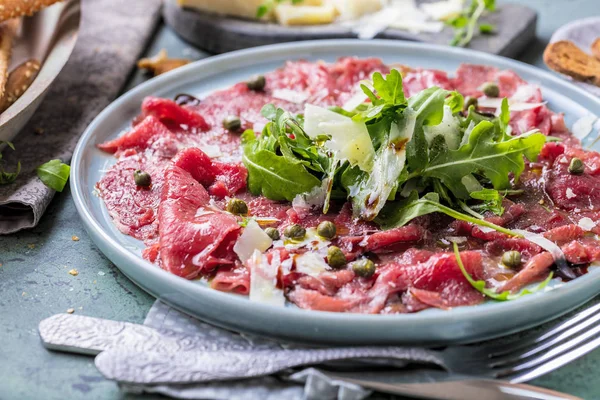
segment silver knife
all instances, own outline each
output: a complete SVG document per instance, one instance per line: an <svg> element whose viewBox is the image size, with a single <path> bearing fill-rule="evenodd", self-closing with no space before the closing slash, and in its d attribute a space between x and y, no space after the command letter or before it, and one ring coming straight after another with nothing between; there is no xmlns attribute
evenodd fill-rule
<svg viewBox="0 0 600 400"><path fill-rule="evenodd" d="M244 339L223 344L209 341L196 335L187 335L167 330L157 330L143 325L68 314L58 314L42 321L39 327L40 335L46 347L55 350L88 354L97 354L104 351L96 360L96 365L107 378L122 382L149 384L197 383L206 381L239 379L243 377L260 376L279 372L291 367L320 363L337 359L362 358L396 359L402 362L418 360L440 365L433 352L420 348L378 347L282 350L278 349L253 350ZM445 382L397 383L380 382L375 379L359 379L339 373L320 371L332 378L383 392L439 399L553 399L578 399L571 396L527 385L517 385L495 380L464 379Z"/></svg>

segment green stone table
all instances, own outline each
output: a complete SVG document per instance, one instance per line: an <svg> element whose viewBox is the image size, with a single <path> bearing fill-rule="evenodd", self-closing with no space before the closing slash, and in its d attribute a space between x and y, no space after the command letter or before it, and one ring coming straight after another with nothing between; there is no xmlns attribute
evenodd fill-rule
<svg viewBox="0 0 600 400"><path fill-rule="evenodd" d="M122 394L114 383L103 379L93 364L93 358L50 352L42 348L37 331L39 321L49 316L73 308L77 314L141 323L154 300L128 280L104 257L87 236L76 212L69 190L55 196L39 226L34 229L0 237L0 400L24 399L109 399L138 398ZM520 60L545 68L542 61L542 52L552 33L563 24L576 19L600 14L600 0L522 0L539 11L538 38ZM595 379L600 369L600 349L532 383L579 396L586 399L600 399L600 380ZM160 27L147 53L152 54L165 47L173 57L202 58L207 56L178 39L168 28ZM137 73L132 79L130 87L143 81L145 77ZM79 275L73 276L68 272L75 268Z"/></svg>

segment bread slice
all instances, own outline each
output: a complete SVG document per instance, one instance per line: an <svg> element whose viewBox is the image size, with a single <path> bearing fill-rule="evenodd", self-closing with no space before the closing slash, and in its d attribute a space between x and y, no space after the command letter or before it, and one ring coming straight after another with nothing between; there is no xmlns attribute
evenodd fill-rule
<svg viewBox="0 0 600 400"><path fill-rule="evenodd" d="M586 53L570 41L558 41L547 46L544 52L544 60L548 67L560 73L570 76L576 80L600 86L600 61Z"/></svg>
<svg viewBox="0 0 600 400"><path fill-rule="evenodd" d="M0 22L10 19L23 16L29 16L45 7L49 6L62 0L0 0Z"/></svg>
<svg viewBox="0 0 600 400"><path fill-rule="evenodd" d="M0 100L4 95L8 77L8 68L10 63L12 52L13 41L18 31L21 22L21 18L15 18L0 24Z"/></svg>
<svg viewBox="0 0 600 400"><path fill-rule="evenodd" d="M593 42L591 49L593 55L596 59L600 61L600 37Z"/></svg>

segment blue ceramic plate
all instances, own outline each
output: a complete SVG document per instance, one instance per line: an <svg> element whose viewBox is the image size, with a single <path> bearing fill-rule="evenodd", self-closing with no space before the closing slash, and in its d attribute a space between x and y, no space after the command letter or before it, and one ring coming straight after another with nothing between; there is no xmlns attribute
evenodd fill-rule
<svg viewBox="0 0 600 400"><path fill-rule="evenodd" d="M139 112L143 97L150 95L171 97L180 92L190 93L200 97L246 79L253 74L267 72L282 66L285 61L300 59L334 61L341 56L380 57L385 63L399 63L454 72L462 62L492 65L504 69L512 69L529 82L539 84L551 109L565 113L568 126L580 117L590 112L600 116L600 101L582 90L548 73L522 63L496 56L462 49L397 41L329 40L267 46L230 53L191 64L149 81L122 96L105 109L90 125L81 138L73 156L71 186L76 206L89 234L100 249L127 276L142 288L163 301L181 310L222 327L290 340L320 343L353 344L450 343L474 341L519 331L558 317L596 295L600 288L600 269L592 268L588 274L566 284L555 283L546 291L509 302L488 302L477 306L461 307L446 311L434 309L412 314L392 315L343 314L302 310L291 306L280 308L250 301L244 296L214 291L199 281L190 281L174 276L141 258L142 243L119 232L114 226L101 200L94 193L94 186L108 166L116 162L113 157L96 149L96 145L119 135Z"/></svg>

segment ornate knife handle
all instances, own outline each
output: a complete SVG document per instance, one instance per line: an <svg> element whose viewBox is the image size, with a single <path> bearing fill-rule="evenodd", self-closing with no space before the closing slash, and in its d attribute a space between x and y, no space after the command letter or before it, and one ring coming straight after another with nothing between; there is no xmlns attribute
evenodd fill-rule
<svg viewBox="0 0 600 400"><path fill-rule="evenodd" d="M239 379L270 375L294 367L316 365L331 361L362 359L381 359L432 363L443 367L444 363L439 357L437 352L416 348L380 347L359 347L352 348L303 349L287 350L237 351L194 351L170 353L146 352L138 352L125 349L112 349L104 352L97 356L95 362L97 367L106 378L122 382L142 384L177 383L181 384Z"/></svg>

